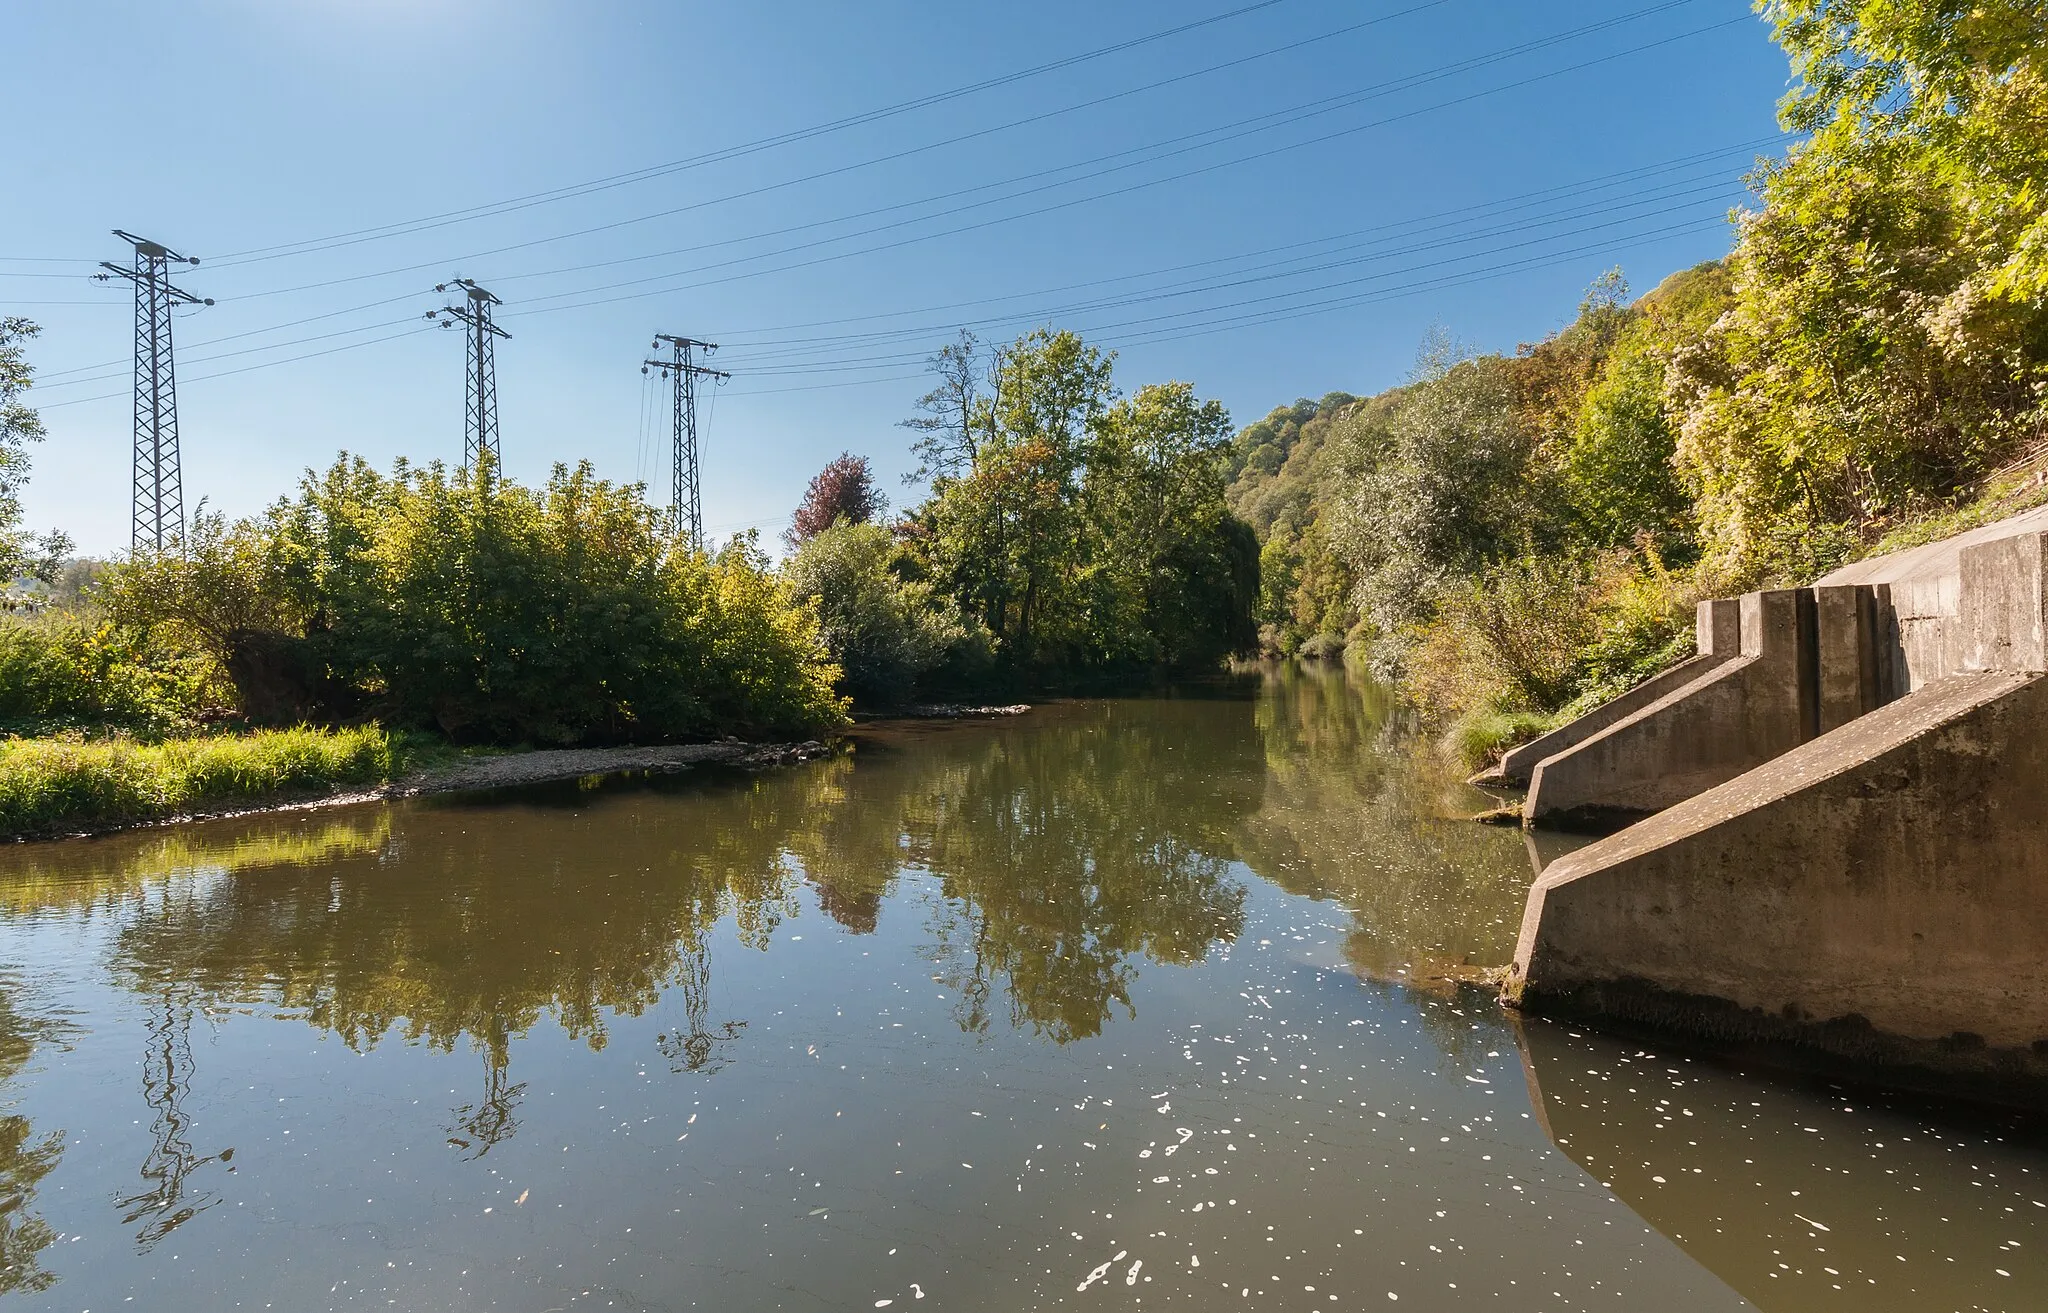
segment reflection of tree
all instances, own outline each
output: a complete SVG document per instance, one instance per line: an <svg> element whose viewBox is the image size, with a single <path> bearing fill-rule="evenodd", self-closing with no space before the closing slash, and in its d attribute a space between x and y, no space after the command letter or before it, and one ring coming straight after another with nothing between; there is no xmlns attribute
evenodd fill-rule
<svg viewBox="0 0 2048 1313"><path fill-rule="evenodd" d="M1486 802L1414 747L1407 728L1379 690L1337 669L1271 676L1258 712L1267 755L1265 798L1241 834L1241 852L1256 872L1289 891L1342 902L1354 915L1345 948L1348 961L1363 975L1423 987L1446 984L1509 961L1531 872L1517 835L1450 818L1480 809Z"/></svg>
<svg viewBox="0 0 2048 1313"><path fill-rule="evenodd" d="M928 778L904 806L907 861L937 874L946 900L932 924L944 980L961 995L956 1015L967 1030L988 1029L995 983L1003 983L1011 1023L1063 1041L1095 1035L1116 1009L1129 1013L1135 956L1163 963L1194 963L1217 941L1233 938L1242 926L1244 890L1229 879L1230 835L1257 799L1260 767L1249 702L1110 703L1068 708L1036 725L1020 726Z"/></svg>
<svg viewBox="0 0 2048 1313"><path fill-rule="evenodd" d="M709 773L563 793L560 806L483 799L365 810L351 818L280 819L191 827L173 854L156 839L78 850L91 878L64 883L61 858L44 852L44 887L67 907L118 917L113 976L162 1008L144 1081L159 1126L144 1192L123 1204L135 1216L177 1220L199 1207L183 1094L190 1075L182 1027L212 1009L255 1005L296 1017L365 1050L391 1038L482 1055L483 1087L446 1124L454 1148L478 1156L516 1132L523 1086L512 1058L519 1037L545 1018L597 1049L610 1042L610 1018L659 1012L658 1050L677 1073L714 1073L741 1049L746 1022L720 1010L712 988L715 931L764 949L810 885L821 908L855 934L874 930L902 870L930 871L939 887L934 924L945 950L940 971L960 984L962 1023L978 1031L1003 1021L1062 1040L1092 1035L1130 1003L1135 962L1191 963L1241 928L1244 892L1228 876L1234 838L1259 802L1263 765L1249 702L1071 705L1013 724L864 739L861 753L757 777Z"/></svg>
<svg viewBox="0 0 2048 1313"><path fill-rule="evenodd" d="M483 1090L455 1112L448 1133L453 1146L477 1157L515 1132L522 1085L510 1072L512 1042L546 1015L597 1050L608 1043L607 1016L645 1013L691 964L703 976L705 933L722 918L732 917L745 940L762 946L788 907L789 876L777 842L744 822L744 789L707 790L702 801L717 818L706 825L656 809L598 822L590 811L452 805L386 813L390 833L374 850L335 849L325 862L173 878L163 896L144 899L120 930L114 970L134 987L152 993L176 986L215 1003L263 1003L288 1010L362 1050L391 1034L446 1050L463 1041L485 1057Z"/></svg>
<svg viewBox="0 0 2048 1313"><path fill-rule="evenodd" d="M41 1255L57 1239L51 1227L32 1210L40 1182L57 1166L65 1145L62 1129L38 1136L28 1117L0 1114L0 1293L44 1291L58 1279L41 1266ZM28 1061L39 1043L60 1042L66 1029L61 1023L27 1016L18 1006L19 983L11 978L0 978L0 1086L13 1079Z"/></svg>
<svg viewBox="0 0 2048 1313"><path fill-rule="evenodd" d="M183 999L167 989L150 1011L142 1074L142 1098L154 1114L151 1148L140 1170L145 1189L116 1201L124 1224L144 1223L137 1235L138 1247L145 1252L176 1228L219 1201L209 1190L189 1188L188 1178L203 1165L232 1159L232 1149L201 1158L190 1141L191 1118L184 1105L192 1083L194 1066L189 1038L195 1010Z"/></svg>

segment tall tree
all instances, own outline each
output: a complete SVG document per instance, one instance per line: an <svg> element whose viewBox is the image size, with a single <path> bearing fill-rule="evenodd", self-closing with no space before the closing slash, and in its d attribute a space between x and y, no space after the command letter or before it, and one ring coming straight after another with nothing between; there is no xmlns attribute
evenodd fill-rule
<svg viewBox="0 0 2048 1313"><path fill-rule="evenodd" d="M1784 124L1811 137L1759 175L1762 210L1744 216L1731 265L1734 304L1696 348L1677 354L1670 383L1679 415L1677 454L1711 552L1754 568L1799 573L1822 567L1893 520L1964 494L1982 473L2048 436L2048 134L2048 12L2035 0L1770 0L1763 6L1791 60L1796 85L1781 107Z"/></svg>
<svg viewBox="0 0 2048 1313"><path fill-rule="evenodd" d="M33 383L33 367L28 363L24 344L40 332L40 326L21 316L0 317L0 581L27 572L49 581L72 546L68 536L54 532L37 540L22 530L21 490L27 481L30 464L29 444L42 441L46 435L40 416L23 398Z"/></svg>
<svg viewBox="0 0 2048 1313"><path fill-rule="evenodd" d="M956 341L940 348L927 362L928 371L935 377L935 385L915 402L919 413L898 423L918 434L911 447L920 464L906 478L906 482L957 476L970 466L986 432L990 416L986 403L986 390L997 362L973 332L962 327Z"/></svg>
<svg viewBox="0 0 2048 1313"><path fill-rule="evenodd" d="M792 549L805 543L841 520L857 525L871 523L887 511L886 498L875 488L869 460L844 452L810 481L804 501L795 512L791 526L784 539Z"/></svg>

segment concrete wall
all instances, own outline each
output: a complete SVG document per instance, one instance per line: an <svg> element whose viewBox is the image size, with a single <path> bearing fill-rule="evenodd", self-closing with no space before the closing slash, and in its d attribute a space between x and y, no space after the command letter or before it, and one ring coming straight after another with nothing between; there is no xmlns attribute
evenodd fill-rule
<svg viewBox="0 0 2048 1313"><path fill-rule="evenodd" d="M1862 1073L1900 1072L1902 1081L2048 1107L2048 533L2033 531L1966 542L1909 578L1819 585L1811 592L1816 650L1812 708L1818 736L1649 819L1562 858L1541 873L1528 902L1508 993L1534 1009L1627 1019L1739 1043L1756 1041L1834 1057ZM1923 599L1947 592L1946 613L1926 612L1921 645L1887 668L1886 590L1911 585ZM1910 693L1858 714L1856 708L1883 698L1886 669L1920 681Z"/></svg>
<svg viewBox="0 0 2048 1313"><path fill-rule="evenodd" d="M1604 825L1654 812L1705 791L1797 746L1817 733L1819 710L1818 670L1813 651L1816 623L1814 594L1802 589L1751 593L1739 599L1740 654L1536 764L1523 814L1529 821L1559 825Z"/></svg>
<svg viewBox="0 0 2048 1313"><path fill-rule="evenodd" d="M1526 786L1539 763L1574 746L1691 683L1740 654L1740 605L1734 598L1699 602L1696 617L1696 655L1549 733L1509 751L1502 760L1497 774L1505 783Z"/></svg>
<svg viewBox="0 0 2048 1313"><path fill-rule="evenodd" d="M1790 592L1702 604L1699 622L1701 655L1506 756L1493 782L1529 785L1524 819L1541 824L1607 829L1691 797L1816 736L1842 727L1886 704L1958 672L2032 667L2012 652L1992 649L1988 631L2011 632L2020 652L2048 653L2048 637L2037 620L2022 626L2014 617L2039 616L2048 580L2041 544L2048 506L1946 540L1836 570L1789 602ZM1762 609L1762 618L1741 622L1741 652L1736 660L1718 659L1736 645L1714 633L1733 624L1737 608Z"/></svg>
<svg viewBox="0 0 2048 1313"><path fill-rule="evenodd" d="M2048 676L1994 670L1953 677L1897 701L1635 826L1568 855L1543 872L1529 896L1509 990L1526 1008L1621 1017L1728 1039L1786 1040L1866 1064L1956 1073L1998 1097L2048 1098L2048 736Z"/></svg>
<svg viewBox="0 0 2048 1313"><path fill-rule="evenodd" d="M1817 581L1817 587L1856 585L1872 588L1876 603L1875 637L1879 702L1888 702L1954 673L1973 668L1967 656L1968 638L1960 623L1964 597L1963 556L1975 549L2048 530L2048 505L1947 539L1847 565Z"/></svg>

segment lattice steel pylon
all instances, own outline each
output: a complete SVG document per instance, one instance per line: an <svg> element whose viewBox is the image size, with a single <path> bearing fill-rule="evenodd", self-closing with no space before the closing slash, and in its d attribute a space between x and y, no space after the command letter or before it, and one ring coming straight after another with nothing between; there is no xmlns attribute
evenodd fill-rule
<svg viewBox="0 0 2048 1313"><path fill-rule="evenodd" d="M182 256L161 244L118 229L112 232L135 248L132 268L102 261L101 281L118 276L132 283L135 295L132 550L162 551L181 542L184 527L181 468L172 341L172 311L180 305L215 303L171 285L167 268L174 263L198 265L198 258Z"/></svg>
<svg viewBox="0 0 2048 1313"><path fill-rule="evenodd" d="M465 293L465 303L427 312L427 318L436 320L446 328L459 321L466 327L466 396L465 467L476 467L486 452L496 470L501 458L494 359L494 341L511 336L492 322L492 307L503 304L497 297L468 278L458 278L435 288L440 293L456 287Z"/></svg>
<svg viewBox="0 0 2048 1313"><path fill-rule="evenodd" d="M704 551L701 497L701 484L696 413L696 381L703 376L722 382L732 377L729 373L695 363L694 352L701 349L707 356L718 349L716 344L669 334L657 334L652 345L658 351L665 342L671 349L670 359L653 358L643 362L643 370L657 368L674 381L673 414L672 498L671 513L676 534L688 533L693 550Z"/></svg>

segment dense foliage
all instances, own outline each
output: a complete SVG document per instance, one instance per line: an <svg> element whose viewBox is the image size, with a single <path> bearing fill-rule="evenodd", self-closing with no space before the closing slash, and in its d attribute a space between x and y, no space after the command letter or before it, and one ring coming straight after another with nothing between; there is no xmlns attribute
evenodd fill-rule
<svg viewBox="0 0 2048 1313"><path fill-rule="evenodd" d="M1856 554L2015 510L2042 495L2032 474L2048 450L2048 14L2023 0L1770 0L1762 6L1791 58L1796 83L1782 108L1786 128L1807 135L1784 159L1759 166L1754 209L1739 214L1728 259L1680 273L1633 303L1617 272L1599 280L1569 327L1510 356L1480 356L1431 339L1406 385L1360 402L1340 393L1277 411L1237 435L1230 499L1263 534L1259 621L1269 650L1320 655L1345 649L1406 688L1475 752L1542 725L1546 715L1605 697L1687 652L1693 602L1769 580L1802 581Z"/></svg>
<svg viewBox="0 0 2048 1313"><path fill-rule="evenodd" d="M841 715L816 620L748 539L737 539L712 558L690 552L634 488L606 483L585 467L559 467L540 490L499 479L487 463L474 471L400 465L388 476L346 456L261 516L234 524L202 517L176 551L136 557L110 570L98 593L116 623L144 632L170 631L211 656L233 681L244 714L259 722L379 718L397 725L431 727L459 740L516 743L644 740L725 732L788 734L831 723Z"/></svg>
<svg viewBox="0 0 2048 1313"><path fill-rule="evenodd" d="M24 400L33 380L33 369L27 362L24 344L39 333L39 326L23 317L0 317L0 583L24 573L50 578L72 545L61 532L33 538L22 527L23 513L19 498L29 467L28 445L42 441L46 435L39 414Z"/></svg>
<svg viewBox="0 0 2048 1313"><path fill-rule="evenodd" d="M962 623L923 580L905 580L893 569L899 553L887 528L841 519L803 541L784 571L798 599L817 606L822 637L842 674L844 690L859 702L886 706L904 703L948 662L955 677L985 673L990 660L986 632Z"/></svg>
<svg viewBox="0 0 2048 1313"><path fill-rule="evenodd" d="M931 478L931 494L901 525L908 570L987 632L999 670L1035 682L1158 669L1204 669L1252 645L1251 611L1257 588L1257 542L1253 531L1229 511L1223 495L1230 426L1221 404L1199 400L1187 383L1150 384L1125 397L1112 381L1114 358L1066 331L1038 330L990 352L968 334L932 360L940 385L922 401L917 449Z"/></svg>
<svg viewBox="0 0 2048 1313"><path fill-rule="evenodd" d="M843 452L813 478L785 536L787 544L795 549L842 520L855 525L867 524L879 518L887 509L886 499L874 485L871 468L866 458Z"/></svg>

